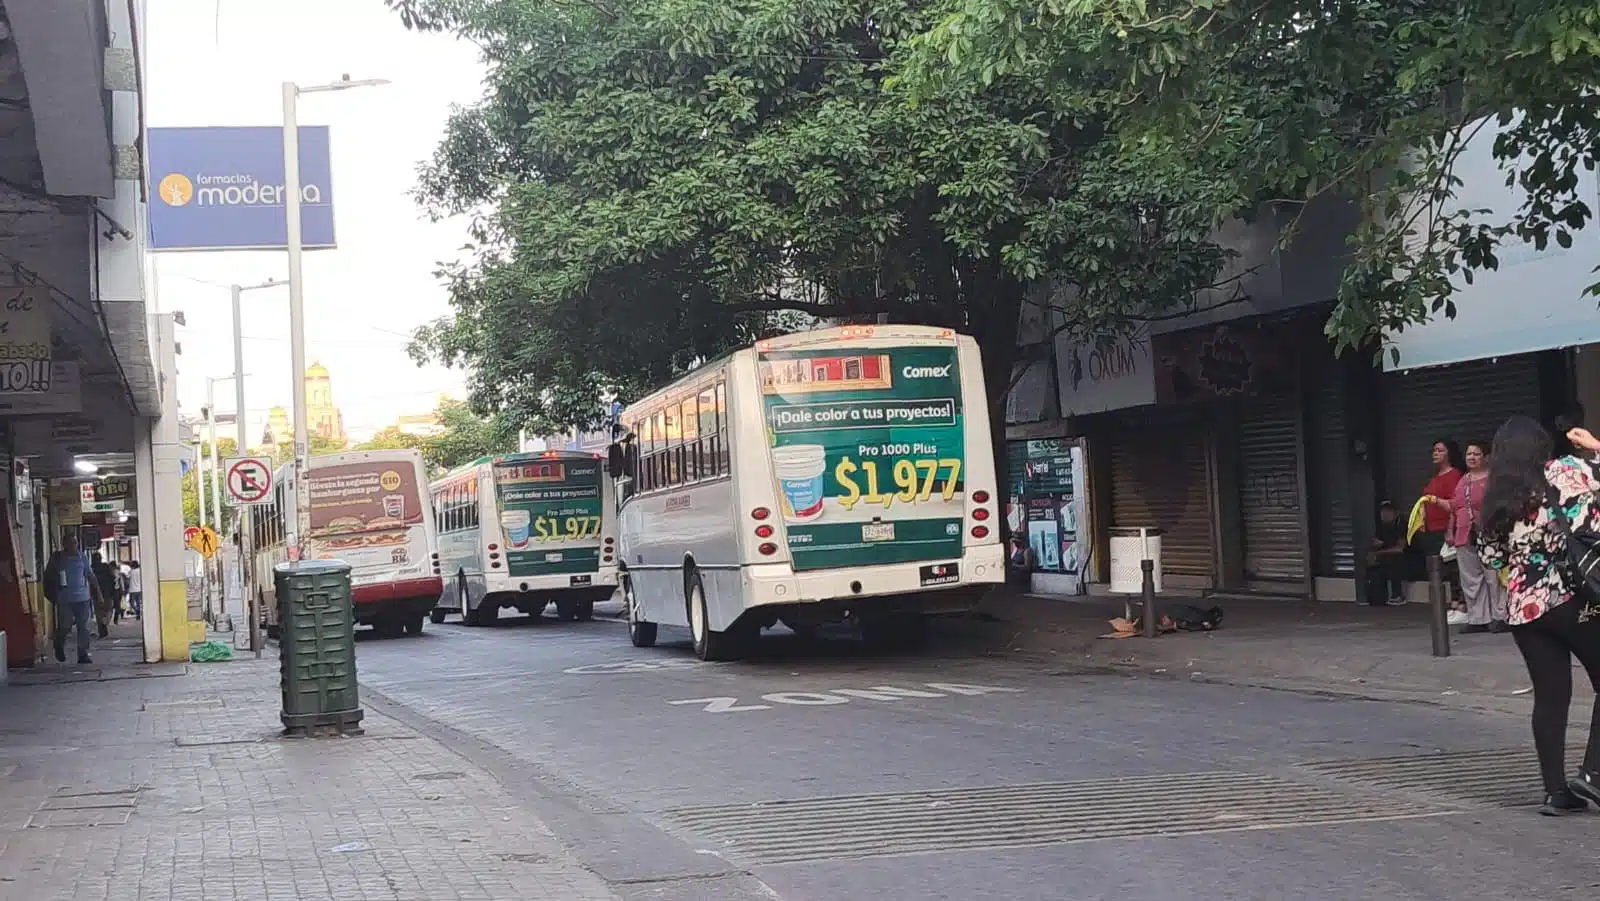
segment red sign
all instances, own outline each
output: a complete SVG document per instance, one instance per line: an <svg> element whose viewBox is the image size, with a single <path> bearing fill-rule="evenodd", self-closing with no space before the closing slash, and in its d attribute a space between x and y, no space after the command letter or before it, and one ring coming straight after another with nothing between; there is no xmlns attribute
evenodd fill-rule
<svg viewBox="0 0 1600 901"><path fill-rule="evenodd" d="M190 526L185 529L183 534L184 542L186 546L192 542L200 533L199 527L194 526Z"/></svg>

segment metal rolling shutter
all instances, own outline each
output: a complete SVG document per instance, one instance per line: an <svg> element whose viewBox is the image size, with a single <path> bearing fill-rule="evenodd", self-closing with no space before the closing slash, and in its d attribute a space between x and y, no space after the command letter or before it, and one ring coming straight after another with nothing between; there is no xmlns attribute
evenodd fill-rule
<svg viewBox="0 0 1600 901"><path fill-rule="evenodd" d="M1495 432L1512 415L1540 416L1538 358L1530 354L1493 361L1486 360L1385 375L1383 383L1384 407L1385 480L1387 496L1399 506L1404 517L1431 476L1430 447L1439 438L1452 438L1464 445L1469 441L1491 441Z"/></svg>
<svg viewBox="0 0 1600 901"><path fill-rule="evenodd" d="M1240 511L1243 529L1244 577L1249 582L1305 583L1307 576L1306 543L1300 487L1300 445L1298 413L1289 399L1272 398L1249 401L1242 410L1237 435L1240 465Z"/></svg>
<svg viewBox="0 0 1600 901"><path fill-rule="evenodd" d="M1346 424L1344 392L1336 371L1327 374L1309 397L1310 409L1306 424L1309 456L1307 469L1308 495L1316 539L1314 551L1316 571L1319 575L1338 576L1353 576L1355 571L1355 534L1351 498L1350 463L1348 456L1349 435Z"/></svg>
<svg viewBox="0 0 1600 901"><path fill-rule="evenodd" d="M1109 450L1112 482L1111 495L1111 517L1113 527L1158 527L1164 530L1162 542L1163 572L1167 574L1200 577L1215 581L1215 557L1205 435L1196 425L1119 431L1112 439Z"/></svg>

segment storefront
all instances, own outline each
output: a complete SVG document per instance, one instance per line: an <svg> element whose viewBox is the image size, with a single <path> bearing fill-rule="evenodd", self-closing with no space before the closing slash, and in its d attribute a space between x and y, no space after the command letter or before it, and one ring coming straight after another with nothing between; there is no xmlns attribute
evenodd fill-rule
<svg viewBox="0 0 1600 901"><path fill-rule="evenodd" d="M1083 570L1088 558L1088 549L1079 537L1085 535L1084 458L1080 443L1063 438L1008 441L1007 454L1008 491L1007 518L1011 535L1025 538L1033 564L1030 590L1052 594L1077 595L1083 592Z"/></svg>
<svg viewBox="0 0 1600 901"><path fill-rule="evenodd" d="M1212 468L1211 434L1199 409L1147 407L1115 414L1092 439L1091 448L1099 463L1096 472L1110 483L1104 494L1108 521L1098 534L1105 537L1111 528L1161 528L1164 583L1178 587L1214 588L1217 580L1217 544L1213 525L1215 511Z"/></svg>

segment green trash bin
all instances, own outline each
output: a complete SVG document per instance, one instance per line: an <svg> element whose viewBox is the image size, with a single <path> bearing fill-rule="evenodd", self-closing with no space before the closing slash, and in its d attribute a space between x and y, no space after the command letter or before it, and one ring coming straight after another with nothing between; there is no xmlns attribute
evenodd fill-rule
<svg viewBox="0 0 1600 901"><path fill-rule="evenodd" d="M273 573L279 610L282 719L287 733L304 734L321 731L358 732L363 713L359 704L354 642L354 615L351 592L351 566L338 560L316 560L277 564Z"/></svg>

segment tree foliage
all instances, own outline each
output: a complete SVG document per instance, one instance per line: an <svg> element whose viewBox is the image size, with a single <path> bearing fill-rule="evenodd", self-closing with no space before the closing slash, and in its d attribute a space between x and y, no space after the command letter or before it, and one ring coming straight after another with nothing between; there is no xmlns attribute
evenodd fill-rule
<svg viewBox="0 0 1600 901"><path fill-rule="evenodd" d="M419 436L405 432L394 426L389 426L376 433L368 440L355 445L350 449L358 451L390 450L399 449L420 449L423 445L425 439Z"/></svg>
<svg viewBox="0 0 1600 901"><path fill-rule="evenodd" d="M944 0L938 24L918 40L917 58L906 74L916 92L935 93L962 86L980 93L1008 93L1017 82L1038 86L1054 103L1086 103L1115 112L1108 122L1126 147L1160 141L1217 162L1240 194L1300 206L1321 195L1339 194L1360 202L1362 213L1330 331L1345 343L1357 343L1453 309L1450 293L1475 270L1496 268L1498 249L1507 241L1570 244L1570 232L1585 226L1593 212L1577 189L1579 168L1593 170L1600 141L1600 8L1590 0L1247 0ZM1466 138L1490 139L1506 179L1527 194L1519 210L1468 210L1454 197L1460 182L1453 168Z"/></svg>
<svg viewBox="0 0 1600 901"><path fill-rule="evenodd" d="M711 355L787 326L779 314L850 320L873 317L962 328L980 338L991 393L1001 398L1010 382L1019 309L1035 283L1065 288L1061 328L1091 329L1183 308L1216 277L1228 254L1210 240L1216 223L1252 201L1229 176L1238 165L1168 139L1129 143L1111 130L1116 114L1100 102L1073 102L1020 78L985 92L934 86L911 94L899 78L938 7L923 0L603 0L575 4L484 0L389 0L413 27L445 28L479 45L488 66L488 94L479 105L458 111L421 181L420 196L437 214L473 214L473 259L447 269L454 315L420 331L413 353L470 367L473 403L539 429L595 424L607 393L627 399Z"/></svg>
<svg viewBox="0 0 1600 901"><path fill-rule="evenodd" d="M505 419L499 416L486 418L476 415L467 403L443 398L437 410L443 429L439 434L422 439L420 447L428 464L436 469L447 470L483 456L511 452L517 449L518 432L507 425Z"/></svg>

